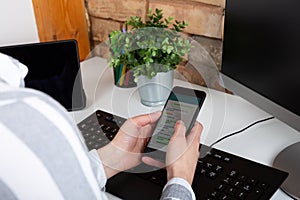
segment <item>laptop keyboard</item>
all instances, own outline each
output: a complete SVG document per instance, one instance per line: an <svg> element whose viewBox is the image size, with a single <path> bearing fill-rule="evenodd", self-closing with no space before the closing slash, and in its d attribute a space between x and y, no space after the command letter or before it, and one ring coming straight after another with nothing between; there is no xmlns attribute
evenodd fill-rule
<svg viewBox="0 0 300 200"><path fill-rule="evenodd" d="M200 146L200 155L196 169L192 187L195 193L197 199L240 200L270 199L271 197L280 186L287 176L287 173L271 167L260 164L220 150L203 145ZM167 181L166 169L153 169L152 167L141 164L135 168L119 174L108 180L106 187L107 191L123 199L139 199L141 196L144 199L157 199ZM124 123L126 119L100 110L98 110L79 123L78 126L85 140L85 142L89 150L94 149L98 149L109 143L114 137L118 131L119 127ZM145 194L147 191L139 190L132 188L132 191L137 191L129 194L119 189L125 185L120 183L120 180L128 181L125 186L130 188L130 180L133 180L132 176L136 176L159 186L158 196L153 196ZM131 186L136 188L136 185ZM143 172L147 170L150 172ZM139 171L141 173L135 173Z"/></svg>

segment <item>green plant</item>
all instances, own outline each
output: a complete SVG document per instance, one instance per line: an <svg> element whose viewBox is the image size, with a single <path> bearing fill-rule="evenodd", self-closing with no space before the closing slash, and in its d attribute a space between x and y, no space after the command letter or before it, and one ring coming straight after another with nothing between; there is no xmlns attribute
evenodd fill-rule
<svg viewBox="0 0 300 200"><path fill-rule="evenodd" d="M184 21L179 21L175 20L175 23L172 23L174 19L172 17L164 18L162 10L156 9L154 13L150 8L144 23L140 17L136 16L132 16L126 21L125 25L131 27L131 31L123 30L124 31L116 30L111 32L109 45L111 51L111 55L109 59L109 64L112 68L121 65L126 66L133 71L136 82L140 75L145 75L150 79L160 72L167 72L176 68L178 64L182 61L184 56L191 50L191 44L189 40L182 37L180 33L188 24Z"/></svg>

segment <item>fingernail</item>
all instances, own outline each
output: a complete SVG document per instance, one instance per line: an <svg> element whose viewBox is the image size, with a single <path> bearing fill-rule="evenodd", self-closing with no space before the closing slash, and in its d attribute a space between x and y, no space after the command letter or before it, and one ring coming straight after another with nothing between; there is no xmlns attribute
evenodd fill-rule
<svg viewBox="0 0 300 200"><path fill-rule="evenodd" d="M175 123L185 125L183 121L181 120L179 120Z"/></svg>
<svg viewBox="0 0 300 200"><path fill-rule="evenodd" d="M195 123L195 125L201 125L201 122L200 124L197 120Z"/></svg>

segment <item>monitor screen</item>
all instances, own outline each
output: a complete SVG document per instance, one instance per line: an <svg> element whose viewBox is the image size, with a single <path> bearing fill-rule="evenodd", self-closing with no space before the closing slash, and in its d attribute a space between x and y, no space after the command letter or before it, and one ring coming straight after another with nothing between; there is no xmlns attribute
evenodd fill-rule
<svg viewBox="0 0 300 200"><path fill-rule="evenodd" d="M85 107L86 101L85 95L82 84L80 68L80 64L77 44L76 40L62 40L64 41L59 41L35 43L0 47L0 52L16 59L28 67L28 73L25 79L25 87L36 89L48 94L55 99L69 111L79 110Z"/></svg>
<svg viewBox="0 0 300 200"><path fill-rule="evenodd" d="M300 0L227 0L225 11L224 37L223 46L222 73L225 77L224 80L225 86L247 99L294 128L300 131L300 105L298 97L300 84ZM227 84L228 80L236 82L235 85ZM245 89L252 90L244 92ZM255 95L259 96L258 100Z"/></svg>

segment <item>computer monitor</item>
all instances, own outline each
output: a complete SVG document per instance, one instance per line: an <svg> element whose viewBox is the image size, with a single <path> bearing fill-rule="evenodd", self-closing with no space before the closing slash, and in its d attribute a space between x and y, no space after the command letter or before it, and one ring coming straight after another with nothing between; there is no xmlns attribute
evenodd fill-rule
<svg viewBox="0 0 300 200"><path fill-rule="evenodd" d="M25 78L25 87L39 90L49 95L55 99L69 111L82 110L86 104L86 98L82 83L77 41L72 39L70 40L64 40L44 42L32 43L16 45L4 46L0 47L0 52L16 59L28 67L28 73Z"/></svg>
<svg viewBox="0 0 300 200"><path fill-rule="evenodd" d="M300 0L226 0L225 15L222 67L222 76L225 87L246 99L298 131L300 130L300 102L298 98L300 87ZM295 143L280 153L274 161L274 166L289 172L289 176L282 186L283 190L292 196L300 198L300 190L298 189L300 182L300 143Z"/></svg>

